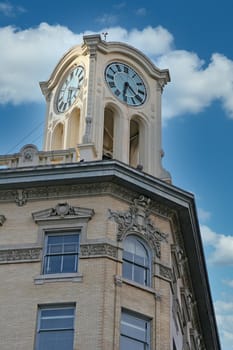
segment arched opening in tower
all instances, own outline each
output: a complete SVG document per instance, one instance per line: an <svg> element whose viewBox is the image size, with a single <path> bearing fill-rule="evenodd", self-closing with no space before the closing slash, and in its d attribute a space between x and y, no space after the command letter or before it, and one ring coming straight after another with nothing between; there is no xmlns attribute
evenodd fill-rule
<svg viewBox="0 0 233 350"><path fill-rule="evenodd" d="M58 123L55 128L53 132L52 143L51 149L54 150L62 150L64 147L64 135L63 124L59 123Z"/></svg>
<svg viewBox="0 0 233 350"><path fill-rule="evenodd" d="M137 166L140 162L139 155L139 151L140 133L140 126L137 120L132 119L130 122L130 131L129 150L129 165L134 166L132 167L137 167Z"/></svg>
<svg viewBox="0 0 233 350"><path fill-rule="evenodd" d="M114 137L114 112L111 110L107 108L105 109L104 122L103 141L103 151L102 158L105 159L112 159L113 157Z"/></svg>
<svg viewBox="0 0 233 350"><path fill-rule="evenodd" d="M80 115L80 110L79 108L75 108L72 112L69 119L68 124L67 140L66 141L67 148L76 148L79 143L80 145L81 141L81 134Z"/></svg>

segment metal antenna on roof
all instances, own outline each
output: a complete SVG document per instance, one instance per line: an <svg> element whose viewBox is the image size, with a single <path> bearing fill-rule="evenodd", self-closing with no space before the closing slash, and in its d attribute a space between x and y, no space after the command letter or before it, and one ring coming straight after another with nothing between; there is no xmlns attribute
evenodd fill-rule
<svg viewBox="0 0 233 350"><path fill-rule="evenodd" d="M108 34L108 32L102 32L103 37L104 35L104 39L106 42L106 38Z"/></svg>

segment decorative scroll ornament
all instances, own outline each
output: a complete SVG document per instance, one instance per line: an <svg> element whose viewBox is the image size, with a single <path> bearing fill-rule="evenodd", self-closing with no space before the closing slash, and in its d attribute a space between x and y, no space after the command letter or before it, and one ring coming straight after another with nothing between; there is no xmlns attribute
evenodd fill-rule
<svg viewBox="0 0 233 350"><path fill-rule="evenodd" d="M156 255L159 259L161 254L160 247L160 241L167 241L167 234L160 232L158 228L155 227L153 221L149 217L151 213L150 206L150 199L145 197L142 194L139 198L134 200L132 204L127 211L113 211L109 208L109 219L113 219L118 225L117 241L122 241L130 233L136 233L140 235L150 243L155 250Z"/></svg>

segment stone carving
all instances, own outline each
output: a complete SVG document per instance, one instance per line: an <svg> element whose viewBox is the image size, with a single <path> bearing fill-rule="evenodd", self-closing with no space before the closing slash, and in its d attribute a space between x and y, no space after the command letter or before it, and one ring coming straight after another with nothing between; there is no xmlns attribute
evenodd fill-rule
<svg viewBox="0 0 233 350"><path fill-rule="evenodd" d="M6 219L7 218L3 215L0 215L0 226L2 226Z"/></svg>
<svg viewBox="0 0 233 350"><path fill-rule="evenodd" d="M104 256L102 255L113 257L113 258L117 258L117 247L111 245L107 243L95 243L91 244L81 244L80 249L81 253L80 257L99 256Z"/></svg>
<svg viewBox="0 0 233 350"><path fill-rule="evenodd" d="M38 150L36 146L32 144L27 144L20 150L19 165L19 166L23 166L34 165L38 163Z"/></svg>
<svg viewBox="0 0 233 350"><path fill-rule="evenodd" d="M159 259L161 254L160 249L160 242L167 241L167 234L160 232L158 228L155 227L153 221L149 217L151 213L150 199L145 197L146 196L141 195L138 199L134 199L133 203L127 211L113 211L109 208L109 219L113 219L118 225L117 241L121 241L130 233L137 233L144 237L152 246L155 250L156 255Z"/></svg>
<svg viewBox="0 0 233 350"><path fill-rule="evenodd" d="M24 200L25 201L21 201L21 205L33 200L40 199L38 200L45 199L63 198L66 197L73 198L80 195L86 195L109 194L113 195L119 198L128 201L133 201L135 197L135 192L120 185L109 182L102 182L104 183L92 184L65 185L59 186L47 186L33 187L23 190ZM173 219L173 211L167 207L159 203L153 201L151 204L151 211L155 212L160 215ZM16 190L0 190L0 202L14 202L16 197Z"/></svg>
<svg viewBox="0 0 233 350"><path fill-rule="evenodd" d="M40 260L41 248L39 247L37 248L18 248L14 249L0 250L0 263L20 262L25 261L38 261Z"/></svg>
<svg viewBox="0 0 233 350"><path fill-rule="evenodd" d="M170 268L166 266L162 265L159 265L159 274L163 277L167 279L171 280L172 277L172 273Z"/></svg>
<svg viewBox="0 0 233 350"><path fill-rule="evenodd" d="M18 206L22 206L26 204L27 202L27 192L25 190L19 189L16 191L15 198L15 202L16 202Z"/></svg>
<svg viewBox="0 0 233 350"><path fill-rule="evenodd" d="M94 211L93 209L77 207L70 206L68 203L64 202L65 203L59 203L53 208L51 208L32 213L33 218L35 222L44 221L44 220L60 218L71 218L82 217L84 220L85 218L90 219L94 215Z"/></svg>
<svg viewBox="0 0 233 350"><path fill-rule="evenodd" d="M0 250L0 263L10 263L26 261L29 262L40 261L41 257L42 247L37 247L35 248L31 247L29 248L14 248L10 249ZM106 243L90 243L86 244L80 244L80 258L95 256L108 256L117 259L117 247Z"/></svg>
<svg viewBox="0 0 233 350"><path fill-rule="evenodd" d="M90 143L90 137L92 122L92 118L87 116L85 119L86 124L86 128L85 133L83 139L83 143Z"/></svg>

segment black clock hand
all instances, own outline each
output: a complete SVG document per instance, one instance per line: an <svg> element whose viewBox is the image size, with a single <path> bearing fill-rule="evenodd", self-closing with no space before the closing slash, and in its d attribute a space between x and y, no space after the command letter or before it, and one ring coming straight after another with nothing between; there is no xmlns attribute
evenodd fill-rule
<svg viewBox="0 0 233 350"><path fill-rule="evenodd" d="M129 85L128 82L126 82L124 83L123 92L123 96L127 95L126 94L127 89Z"/></svg>
<svg viewBox="0 0 233 350"><path fill-rule="evenodd" d="M130 89L131 91L135 96L136 94L132 87L128 84L129 91Z"/></svg>

